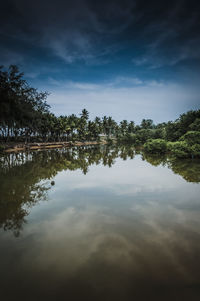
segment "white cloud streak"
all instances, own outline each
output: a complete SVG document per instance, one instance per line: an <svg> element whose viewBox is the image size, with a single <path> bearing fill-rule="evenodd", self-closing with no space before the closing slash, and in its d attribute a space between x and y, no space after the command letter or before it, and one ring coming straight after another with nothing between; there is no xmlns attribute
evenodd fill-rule
<svg viewBox="0 0 200 301"><path fill-rule="evenodd" d="M117 79L111 82L100 84L77 82L67 82L63 85L60 83L52 88L52 92L48 99L48 101L52 107L52 111L58 114L69 114L73 113L77 114L81 112L82 108L85 108L91 112L91 118L98 116L110 115L118 121L125 119L132 120L138 123L144 118L150 118L157 122L161 122L175 119L182 113L191 109L196 109L200 107L199 94L199 90L188 87L186 87L176 84L160 82L154 80L148 81L141 81L137 79L126 78L126 85L124 85L125 79L121 80ZM134 83L131 86L130 82Z"/></svg>

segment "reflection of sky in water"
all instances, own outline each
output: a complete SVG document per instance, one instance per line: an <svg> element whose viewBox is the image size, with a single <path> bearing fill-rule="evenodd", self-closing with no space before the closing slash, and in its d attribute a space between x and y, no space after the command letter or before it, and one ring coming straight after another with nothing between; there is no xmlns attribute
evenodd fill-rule
<svg viewBox="0 0 200 301"><path fill-rule="evenodd" d="M32 208L21 236L17 239L7 232L2 233L2 245L0 253L3 260L1 270L8 287L12 285L17 292L30 293L30 300L34 300L38 295L54 299L56 295L61 296L70 296L69 300L81 300L84 296L89 300L133 300L133 295L137 298L167 300L178 296L183 300L199 300L200 292L200 220L199 203L200 185L189 183L165 167L155 167L137 157L133 160L122 161L120 158L112 168L101 166L91 166L86 176L79 171L62 171L54 178L55 184L49 192L49 200L38 204ZM12 276L8 270L8 267L12 266Z"/></svg>

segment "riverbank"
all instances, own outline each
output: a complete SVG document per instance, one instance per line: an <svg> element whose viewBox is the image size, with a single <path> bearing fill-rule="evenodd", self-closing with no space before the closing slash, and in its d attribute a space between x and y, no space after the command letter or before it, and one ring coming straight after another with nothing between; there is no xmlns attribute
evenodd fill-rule
<svg viewBox="0 0 200 301"><path fill-rule="evenodd" d="M107 144L107 142L106 140L102 140L98 142L96 141L90 141L82 142L78 141L72 142L62 142L64 141L59 142L55 142L37 143L13 143L15 142L9 143L1 143L0 146L1 151L7 153L23 151L35 150L44 149L62 148L64 147L83 146L92 145Z"/></svg>

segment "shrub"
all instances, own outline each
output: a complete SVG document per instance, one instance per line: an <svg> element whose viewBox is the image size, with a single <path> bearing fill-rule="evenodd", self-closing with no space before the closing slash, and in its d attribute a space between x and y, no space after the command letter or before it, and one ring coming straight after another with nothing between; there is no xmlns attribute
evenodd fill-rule
<svg viewBox="0 0 200 301"><path fill-rule="evenodd" d="M168 150L172 153L171 154L179 158L186 158L191 156L191 150L189 146L186 141L179 141L175 142L168 142L167 145Z"/></svg>
<svg viewBox="0 0 200 301"><path fill-rule="evenodd" d="M165 140L161 139L155 139L147 141L144 145L144 151L150 153L165 153L167 150L167 142Z"/></svg>
<svg viewBox="0 0 200 301"><path fill-rule="evenodd" d="M198 144L200 144L200 132L198 131L189 131L181 137L180 140L183 141L187 142L189 145Z"/></svg>
<svg viewBox="0 0 200 301"><path fill-rule="evenodd" d="M191 146L191 155L195 157L200 157L200 144L195 144Z"/></svg>

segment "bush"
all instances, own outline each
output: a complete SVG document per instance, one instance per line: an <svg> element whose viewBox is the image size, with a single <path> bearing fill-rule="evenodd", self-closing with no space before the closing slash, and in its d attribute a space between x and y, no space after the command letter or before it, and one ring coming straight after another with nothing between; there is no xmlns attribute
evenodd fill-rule
<svg viewBox="0 0 200 301"><path fill-rule="evenodd" d="M200 144L195 144L191 146L191 152L192 156L196 157L200 157Z"/></svg>
<svg viewBox="0 0 200 301"><path fill-rule="evenodd" d="M188 131L187 133L183 135L180 139L180 141L184 141L188 143L190 145L196 144L200 144L200 132L198 131Z"/></svg>
<svg viewBox="0 0 200 301"><path fill-rule="evenodd" d="M162 153L162 154L166 152L167 150L167 142L165 140L161 139L155 139L147 141L144 145L144 151L150 153Z"/></svg>
<svg viewBox="0 0 200 301"><path fill-rule="evenodd" d="M176 156L178 158L184 158L191 157L191 150L189 146L186 141L178 141L176 142L168 142L167 145L168 150L170 151L172 155Z"/></svg>

